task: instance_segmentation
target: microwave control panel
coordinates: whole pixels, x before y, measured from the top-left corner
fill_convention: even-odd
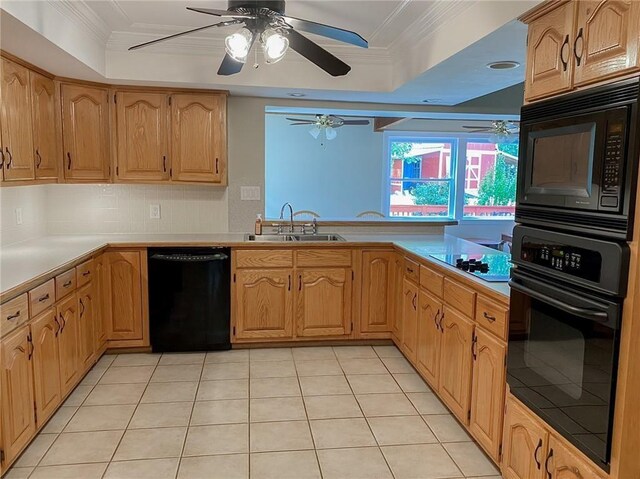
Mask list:
[[[603,168],[602,191],[600,199],[600,206],[607,208],[618,208],[621,199],[620,194],[623,178],[625,138],[624,131],[625,127],[624,123],[619,121],[613,121],[608,124],[605,146],[605,154]]]
[[[535,264],[553,270],[592,281],[596,282],[600,280],[602,265],[602,258],[599,252],[571,246],[546,242],[536,241],[535,239],[524,237],[522,244],[520,259],[525,262]]]

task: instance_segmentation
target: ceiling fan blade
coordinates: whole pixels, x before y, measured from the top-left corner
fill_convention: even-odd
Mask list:
[[[315,124],[311,122],[296,122],[294,123],[290,123],[290,126],[304,125],[309,126]]]
[[[306,119],[294,118],[286,117],[286,120],[298,122],[303,122],[314,123],[317,121],[315,120]]]
[[[343,125],[368,125],[370,124],[369,120],[344,120],[343,123]]]
[[[128,49],[129,51],[139,49],[148,46],[174,38],[210,28],[217,27],[223,27],[238,24],[243,22],[240,20],[231,20],[229,21],[212,24],[171,35],[136,45],[133,46]]]
[[[477,126],[463,125],[462,128],[469,129],[479,130],[480,129],[491,130],[494,128],[489,126],[485,127]]]
[[[237,13],[232,11],[215,9],[211,9],[190,7],[186,7],[186,9],[192,11],[205,14],[212,15],[220,17],[243,18],[256,18],[256,15]]]
[[[368,48],[368,42],[361,36],[355,32],[315,22],[287,16],[282,16],[282,19],[288,24],[295,29],[322,36],[364,48]]]
[[[246,62],[244,63],[236,60],[226,53],[216,74],[224,76],[229,76],[240,72]],[[247,57],[252,48],[255,41],[255,35],[251,38],[251,43],[248,50]]]
[[[308,39],[294,30],[288,30],[287,32],[290,46],[292,49],[334,77],[346,75],[351,69],[351,67],[314,42]]]

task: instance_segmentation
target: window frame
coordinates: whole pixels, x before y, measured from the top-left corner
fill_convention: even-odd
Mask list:
[[[461,224],[468,223],[498,221],[496,222],[514,221],[514,216],[500,216],[482,217],[464,216],[464,198],[466,182],[467,143],[492,143],[490,134],[458,132],[441,132],[437,133],[429,132],[394,131],[387,130],[383,134],[385,162],[384,160],[385,170],[382,176],[384,197],[382,206],[382,210],[388,217],[390,209],[390,202],[391,180],[398,180],[391,177],[390,162],[391,142],[419,142],[423,141],[446,142],[452,144],[450,179],[436,179],[423,181],[448,181],[453,189],[449,196],[449,215],[437,217],[408,217],[415,221],[431,221],[454,220]]]

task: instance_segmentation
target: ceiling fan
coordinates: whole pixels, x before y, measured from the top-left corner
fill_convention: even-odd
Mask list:
[[[317,139],[323,131],[327,140],[333,140],[337,135],[336,128],[352,125],[370,125],[370,120],[346,120],[340,116],[321,114],[323,115],[316,115],[315,119],[285,118],[288,120],[294,122],[289,125],[295,126],[302,125],[313,125],[309,132],[310,135]]]
[[[482,132],[491,133],[495,135],[502,136],[509,136],[517,134],[519,131],[519,121],[501,120],[495,120],[491,122],[491,126],[481,127],[477,126],[463,126],[463,128],[470,130],[471,133],[478,133]]]
[[[129,51],[141,48],[184,35],[214,27],[241,26],[242,28],[226,37],[225,42],[226,54],[218,70],[218,75],[230,75],[240,72],[256,39],[261,43],[266,63],[274,63],[282,59],[289,47],[334,77],[348,74],[351,67],[311,40],[299,33],[298,30],[322,36],[368,49],[368,42],[357,33],[336,27],[288,16],[285,15],[285,0],[228,0],[228,10],[187,7],[188,10],[218,17],[226,20],[129,47]]]

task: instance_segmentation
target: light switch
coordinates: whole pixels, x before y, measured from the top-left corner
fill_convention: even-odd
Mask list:
[[[159,219],[161,218],[160,205],[158,204],[151,204],[150,207],[150,218],[153,219]]]
[[[261,190],[259,186],[241,186],[241,200],[250,201],[260,201],[261,197]]]
[[[22,225],[23,223],[23,219],[22,208],[17,208],[15,209],[16,223],[18,225]]]

